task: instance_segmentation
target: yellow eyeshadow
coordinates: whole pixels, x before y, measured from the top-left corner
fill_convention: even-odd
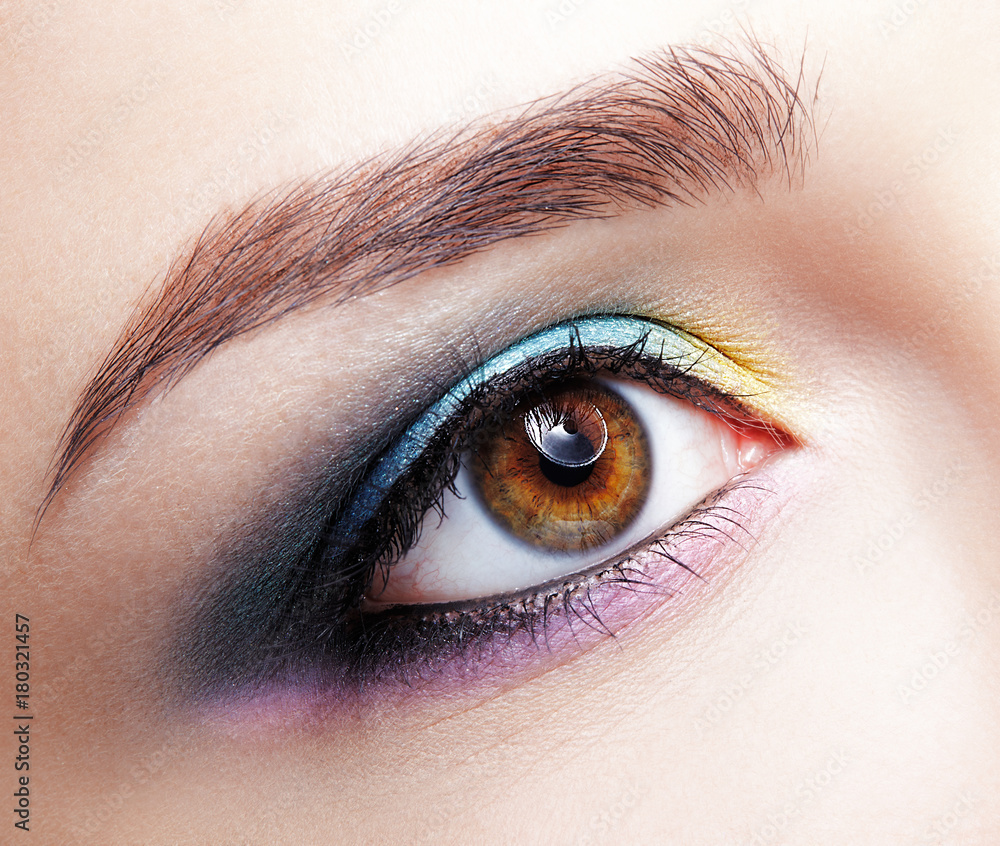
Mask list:
[[[695,326],[697,320],[653,318],[668,328],[697,352],[688,368],[691,375],[738,399],[747,410],[799,440],[802,434],[804,409],[802,400],[794,389],[794,375],[785,355],[776,354],[771,344],[744,331],[729,331],[728,327],[737,323],[733,320],[712,326]],[[698,334],[678,327],[678,323],[694,329]]]

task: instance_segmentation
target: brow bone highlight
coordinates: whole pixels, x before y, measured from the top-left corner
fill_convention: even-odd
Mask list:
[[[253,201],[238,212],[215,218],[185,255],[170,267],[158,292],[132,315],[115,345],[86,386],[59,441],[50,484],[36,517],[36,529],[51,503],[92,449],[154,388],[166,391],[220,345],[322,300],[334,305],[400,283],[430,269],[451,265],[498,242],[552,230],[576,220],[611,217],[631,209],[702,201],[712,192],[756,189],[761,179],[779,170],[790,185],[806,166],[813,118],[800,96],[802,65],[794,84],[756,41],[745,60],[700,49],[672,49],[636,61],[636,71],[594,79],[559,97],[533,103],[508,120],[475,123],[449,135],[439,133],[392,154],[377,157],[346,170],[306,180]]]

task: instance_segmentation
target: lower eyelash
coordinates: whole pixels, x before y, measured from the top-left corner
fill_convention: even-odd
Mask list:
[[[347,685],[358,690],[389,681],[414,686],[447,663],[462,676],[475,675],[477,663],[495,663],[496,656],[513,645],[536,651],[550,650],[556,628],[578,643],[583,633],[615,638],[616,626],[607,619],[609,612],[620,618],[616,605],[625,593],[655,599],[672,598],[689,578],[705,581],[696,563],[686,561],[681,547],[690,540],[736,545],[745,550],[755,541],[747,526],[749,516],[725,503],[739,490],[759,497],[772,492],[741,476],[719,489],[658,538],[641,541],[613,562],[604,562],[578,574],[520,594],[455,603],[423,606],[399,606],[374,613],[361,613],[355,621],[351,663],[343,668]],[[675,569],[673,574],[665,574],[664,566]]]

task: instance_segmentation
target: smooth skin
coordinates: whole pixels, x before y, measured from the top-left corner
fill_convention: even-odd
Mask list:
[[[8,4],[0,33],[0,338],[0,559],[3,563],[4,703],[12,709],[15,612],[31,619],[31,833],[18,833],[5,810],[0,841],[48,843],[997,843],[1000,827],[1000,541],[995,530],[1000,406],[1000,9],[994,2],[557,2],[313,4],[232,3]],[[714,329],[755,352],[778,386],[776,403],[800,442],[775,463],[784,505],[746,556],[677,613],[655,608],[611,641],[558,654],[512,683],[346,713],[216,714],[177,702],[162,652],[184,624],[182,601],[204,582],[217,538],[278,498],[305,457],[350,439],[350,420],[371,410],[453,340],[477,333],[497,352],[533,327],[599,309],[648,314]],[[790,189],[779,180],[688,207],[638,212],[499,247],[425,279],[332,309],[312,309],[224,347],[169,392],[142,404],[62,492],[28,546],[58,439],[80,392],[145,294],[213,215],[281,184],[390,150],[440,126],[502,114],[670,44],[713,43],[751,31],[795,78],[805,44],[802,96],[811,103],[816,135],[804,176]],[[13,739],[7,736],[3,795],[16,789]]]

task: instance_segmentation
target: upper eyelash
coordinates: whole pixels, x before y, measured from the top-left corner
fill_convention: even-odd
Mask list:
[[[458,400],[448,401],[456,394],[454,389],[420,418],[406,433],[420,446],[397,442],[377,463],[369,477],[382,475],[382,479],[364,484],[331,530],[325,565],[332,571],[327,585],[352,586],[343,595],[346,610],[359,604],[379,567],[387,578],[391,565],[415,544],[426,515],[435,509],[443,519],[443,497],[452,487],[470,438],[493,418],[507,413],[534,392],[540,394],[552,384],[575,377],[627,373],[666,394],[681,397],[712,413],[738,419],[738,399],[690,375],[707,351],[690,345],[686,333],[645,319],[609,315],[561,324],[534,335],[533,340],[560,333],[567,341],[541,355],[529,356],[507,368],[505,360],[520,344],[494,358],[458,382],[468,390]],[[633,340],[618,346],[597,347],[583,338],[600,334],[595,328],[604,328],[606,337],[611,337],[610,328],[631,330]],[[492,378],[480,378],[491,363],[495,372]],[[351,566],[337,566],[353,551]],[[669,355],[665,346],[670,339],[676,340]],[[656,334],[661,340],[658,348],[650,341]],[[402,463],[404,469],[393,474],[396,463]],[[371,508],[371,500],[378,500],[378,508]]]

